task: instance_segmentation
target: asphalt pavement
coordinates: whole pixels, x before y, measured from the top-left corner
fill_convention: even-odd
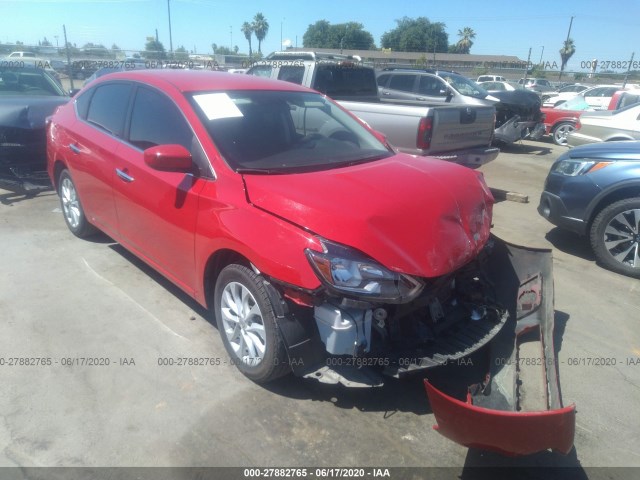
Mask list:
[[[48,191],[29,199],[0,190],[0,243],[2,250],[0,281],[0,400],[0,467],[53,466],[317,466],[448,467],[447,474],[467,479],[476,466],[566,466],[583,468],[587,479],[601,475],[590,467],[640,467],[640,281],[609,272],[597,265],[586,240],[554,227],[535,212],[547,169],[563,149],[547,141],[525,142],[507,147],[494,162],[482,167],[489,186],[528,195],[529,203],[501,201],[494,206],[494,234],[512,243],[553,249],[561,385],[564,404],[577,404],[576,448],[567,456],[547,452],[523,458],[507,458],[459,446],[433,431],[434,420],[420,379],[387,382],[383,388],[351,390],[288,376],[265,388],[246,379],[231,365],[209,313],[106,236],[77,240],[66,228],[55,193]],[[208,366],[170,364],[169,358],[214,358]],[[606,472],[607,478],[617,478],[618,470]]]

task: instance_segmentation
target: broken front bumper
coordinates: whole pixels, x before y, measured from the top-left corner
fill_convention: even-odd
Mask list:
[[[563,407],[558,376],[558,364],[554,340],[554,325],[552,259],[550,250],[534,249],[511,245],[496,239],[491,278],[496,280],[496,290],[510,313],[510,319],[489,345],[484,380],[468,387],[466,398],[462,399],[446,394],[428,380],[424,380],[427,393],[437,424],[434,428],[448,438],[465,446],[493,451],[508,455],[525,455],[549,449],[566,454],[572,449],[575,430],[575,405]]]
[[[543,122],[529,121],[522,121],[520,117],[516,115],[503,124],[499,127],[495,129],[495,140],[506,143],[512,143],[519,140],[524,139],[539,140],[545,133],[545,126]]]

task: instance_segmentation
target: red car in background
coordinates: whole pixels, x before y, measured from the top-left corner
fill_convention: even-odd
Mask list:
[[[551,135],[554,143],[558,145],[567,145],[567,138],[568,134],[574,131],[578,122],[579,117],[586,112],[592,111],[586,103],[581,101],[579,94],[577,97],[566,102],[555,108],[549,107],[542,107],[541,110],[545,117],[544,121],[546,134]],[[619,90],[613,95],[608,106],[607,110],[617,110],[640,101],[640,90]]]
[[[553,282],[550,252],[510,245],[490,235],[493,198],[480,173],[442,161],[396,153],[365,125],[325,96],[298,85],[251,76],[192,71],[137,71],[108,74],[87,85],[70,103],[58,109],[48,126],[48,172],[60,197],[65,223],[80,238],[102,230],[212,311],[228,355],[242,373],[256,382],[267,382],[288,373],[347,386],[378,386],[385,376],[400,377],[429,371],[466,357],[486,346],[486,370],[479,372],[470,392],[455,398],[430,383],[426,386],[441,433],[466,445],[520,455],[551,448],[566,453],[572,448],[576,407],[562,406],[553,343]],[[545,359],[537,365],[546,381],[547,395],[534,411],[520,411],[525,390],[519,387],[518,335],[538,328]]]

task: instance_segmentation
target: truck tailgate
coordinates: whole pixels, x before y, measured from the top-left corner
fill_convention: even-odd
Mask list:
[[[496,158],[499,149],[489,147],[493,136],[495,109],[491,106],[439,106],[435,107],[353,102],[342,101],[338,103],[365,122],[372,128],[384,134],[391,145],[398,151],[417,155],[432,156],[475,168]],[[419,144],[419,136],[422,136],[426,143]],[[419,131],[422,121],[424,130]]]
[[[495,109],[491,106],[447,106],[432,108],[433,122],[433,130],[430,151],[435,152],[445,152],[456,150],[489,145],[493,134]]]

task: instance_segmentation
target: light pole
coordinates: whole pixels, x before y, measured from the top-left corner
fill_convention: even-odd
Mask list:
[[[544,46],[541,46],[542,48],[539,64],[542,64],[543,55],[544,51]]]
[[[170,41],[170,51],[171,57],[173,52],[172,41],[172,36],[171,19],[170,4],[170,0],[167,0],[168,16],[169,31]]]
[[[230,51],[233,51],[233,39],[232,26],[230,26]]]

